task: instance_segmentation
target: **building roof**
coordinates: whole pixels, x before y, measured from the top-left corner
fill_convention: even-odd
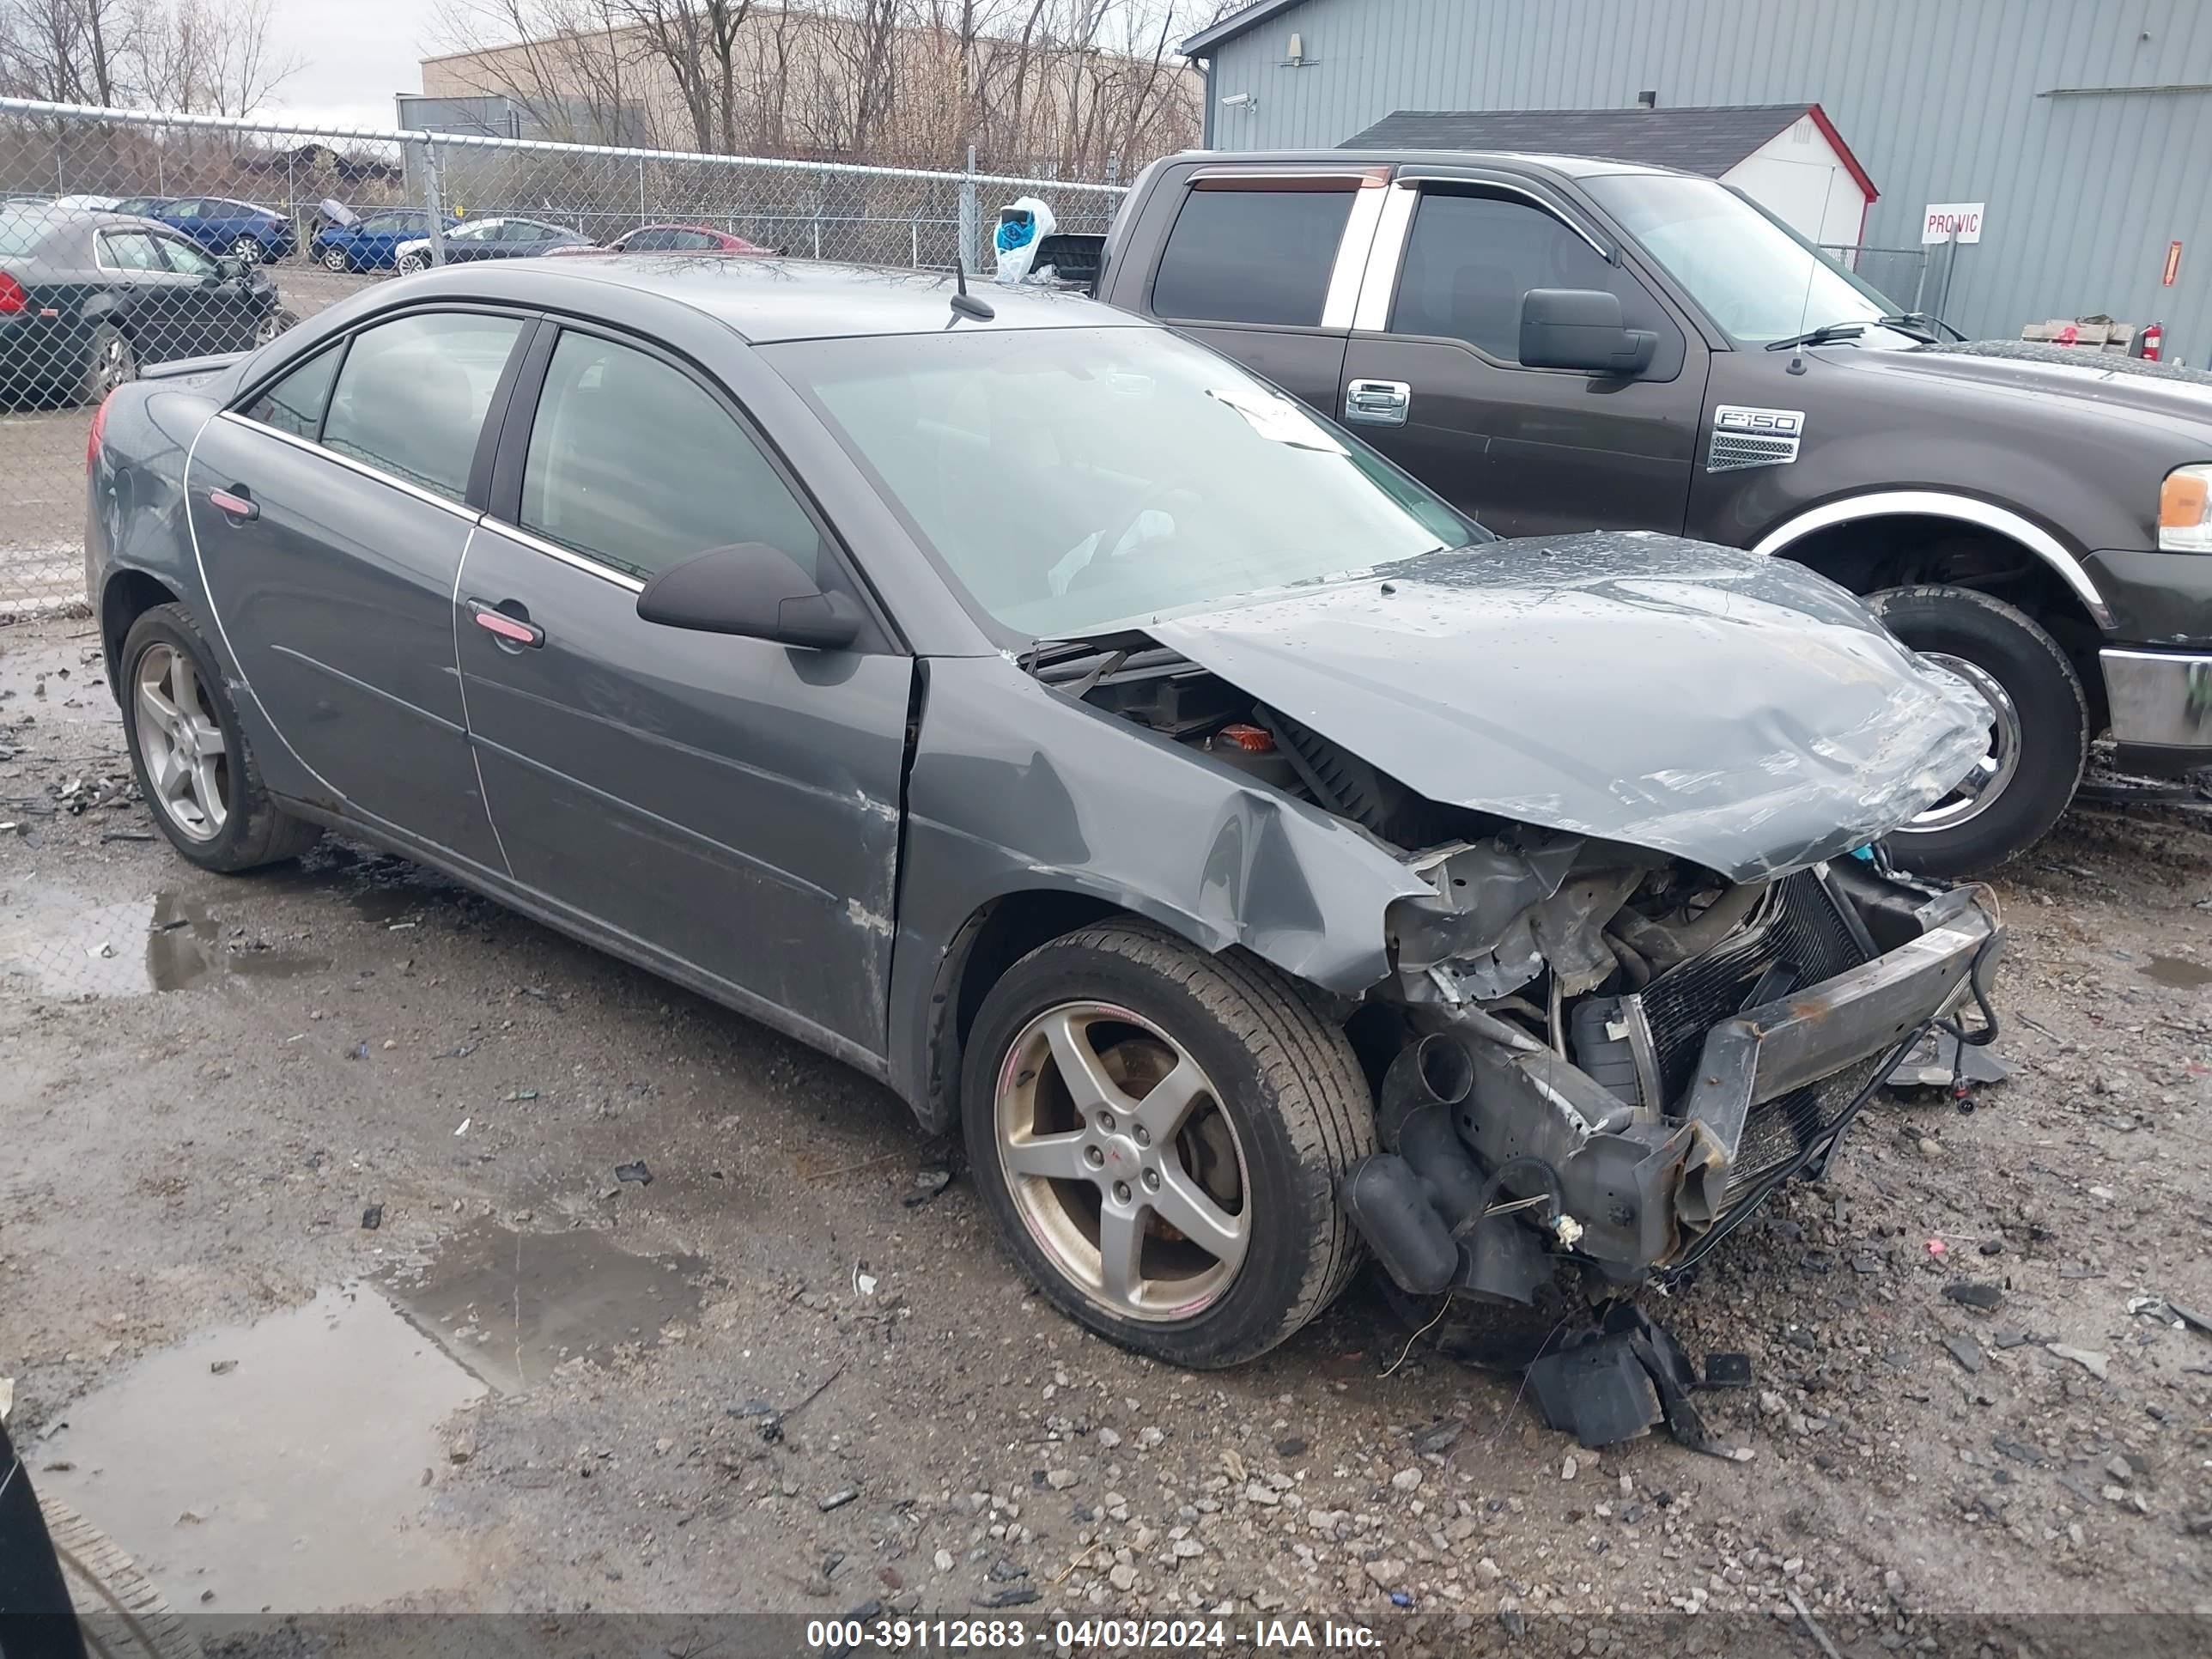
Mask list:
[[[1604,157],[1719,177],[1800,119],[1809,115],[1870,202],[1879,196],[1875,185],[1817,102],[1756,106],[1606,108],[1586,110],[1397,111],[1345,142],[1344,149],[1405,149],[1534,152]]]
[[[1206,57],[1215,46],[1234,38],[1269,18],[1303,3],[1304,0],[1258,0],[1185,40],[1179,49],[1184,57]]]

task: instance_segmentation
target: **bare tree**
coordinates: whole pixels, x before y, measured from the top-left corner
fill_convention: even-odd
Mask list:
[[[18,94],[61,101],[112,106],[121,101],[127,88],[122,69],[132,45],[132,0],[0,0],[0,85]]]
[[[278,52],[271,38],[273,0],[133,0],[129,62],[137,93],[153,107],[234,116],[251,114],[302,66],[298,57]]]
[[[653,112],[644,95],[638,51],[622,0],[444,0],[435,27],[437,41],[450,52],[447,75],[469,94],[504,96],[525,112],[535,132],[572,143],[661,142]]]

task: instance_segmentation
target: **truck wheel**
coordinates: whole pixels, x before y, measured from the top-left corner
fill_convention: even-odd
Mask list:
[[[125,734],[139,788],[165,836],[188,860],[211,872],[234,872],[299,856],[319,837],[320,829],[282,811],[265,792],[214,656],[183,606],[173,604],[153,607],[139,617],[126,635],[121,655],[121,702]]]
[[[1016,963],[984,998],[967,1046],[962,1097],[966,1144],[977,1188],[1018,1266],[1069,1316],[1119,1345],[1182,1366],[1224,1368],[1265,1353],[1310,1321],[1345,1286],[1361,1255],[1335,1195],[1340,1174],[1374,1146],[1372,1098],[1343,1031],[1323,1019],[1293,981],[1240,952],[1212,956],[1147,923],[1104,923],[1047,943]]]
[[[1936,877],[1964,877],[1991,870],[2036,842],[2051,828],[2074,796],[2086,762],[2089,736],[2087,707],[2082,686],[2061,647],[2021,610],[1977,591],[1952,586],[1921,586],[1874,593],[1867,604],[1902,642],[1968,683],[1990,707],[1994,717],[1990,750],[1960,786],[1887,838],[1887,850],[1905,870]]]

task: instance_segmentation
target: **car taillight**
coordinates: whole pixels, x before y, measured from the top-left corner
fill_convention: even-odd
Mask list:
[[[18,280],[5,271],[0,271],[0,314],[14,314],[24,312],[28,307],[28,295]]]
[[[112,391],[101,402],[96,410],[88,430],[86,456],[87,468],[88,474],[95,465],[101,444],[109,404],[114,394]]]

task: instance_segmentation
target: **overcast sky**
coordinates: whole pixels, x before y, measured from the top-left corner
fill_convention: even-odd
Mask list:
[[[283,51],[301,58],[303,66],[272,98],[270,109],[315,122],[389,128],[396,120],[392,94],[421,91],[420,59],[435,52],[437,0],[278,0],[275,15]]]

